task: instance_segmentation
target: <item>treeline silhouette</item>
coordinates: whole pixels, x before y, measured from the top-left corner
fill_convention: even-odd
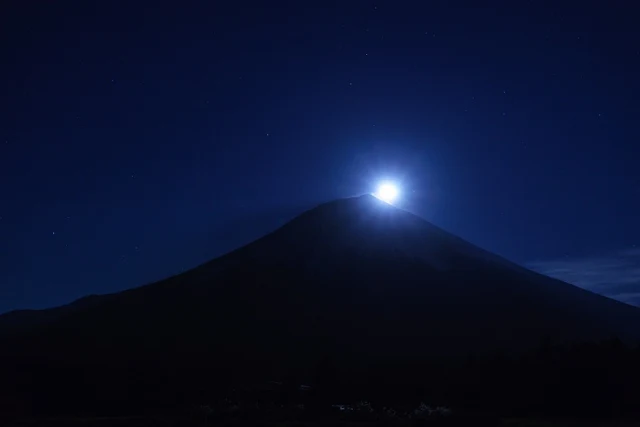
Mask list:
[[[481,414],[504,417],[558,417],[611,418],[640,417],[640,347],[627,345],[615,338],[604,342],[567,345],[541,344],[536,350],[518,354],[496,353],[482,356],[471,353],[464,358],[449,362],[429,362],[424,364],[371,366],[361,371],[342,364],[339,358],[323,354],[307,372],[292,372],[265,387],[267,378],[256,370],[243,372],[240,366],[219,366],[215,360],[175,359],[169,364],[150,364],[143,361],[93,364],[69,363],[60,360],[37,364],[25,364],[14,370],[7,370],[7,360],[3,360],[5,374],[1,386],[0,409],[5,417],[73,415],[130,415],[161,411],[177,414],[195,406],[211,404],[228,398],[244,407],[256,405],[294,405],[321,412],[335,404],[367,400],[376,408],[414,408],[422,402],[449,407],[457,413]],[[244,378],[244,384],[237,383],[238,378]]]

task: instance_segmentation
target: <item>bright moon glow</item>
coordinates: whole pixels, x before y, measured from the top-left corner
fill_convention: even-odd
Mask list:
[[[386,182],[388,183],[381,183],[378,188],[374,196],[383,201],[390,204],[394,202],[397,199],[399,192],[398,188],[394,184]]]

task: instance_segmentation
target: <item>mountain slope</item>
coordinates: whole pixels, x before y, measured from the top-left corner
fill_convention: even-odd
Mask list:
[[[377,366],[414,365],[425,361],[467,357],[471,353],[516,351],[539,346],[542,341],[565,342],[606,339],[615,336],[627,340],[640,339],[640,310],[530,271],[480,249],[407,212],[397,209],[370,196],[333,201],[306,212],[276,231],[248,245],[178,276],[117,294],[90,298],[62,309],[0,316],[0,331],[4,331],[2,365],[11,371],[8,384],[30,384],[18,400],[33,400],[30,389],[39,385],[40,406],[51,400],[51,383],[101,384],[100,392],[112,399],[115,393],[123,401],[134,395],[153,400],[156,393],[176,392],[182,387],[200,387],[293,376],[312,380],[320,363],[330,358],[345,372],[366,371]]]

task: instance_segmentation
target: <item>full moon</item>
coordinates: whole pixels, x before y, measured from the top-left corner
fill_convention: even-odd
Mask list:
[[[392,204],[397,198],[399,194],[399,190],[398,190],[397,186],[392,183],[384,182],[379,185],[377,190],[374,194],[374,196],[383,201],[387,203]]]

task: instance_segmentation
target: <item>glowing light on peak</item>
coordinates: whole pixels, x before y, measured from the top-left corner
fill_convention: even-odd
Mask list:
[[[399,190],[397,186],[390,182],[382,182],[378,187],[377,191],[373,195],[379,199],[387,203],[391,204],[398,198],[399,194]]]

